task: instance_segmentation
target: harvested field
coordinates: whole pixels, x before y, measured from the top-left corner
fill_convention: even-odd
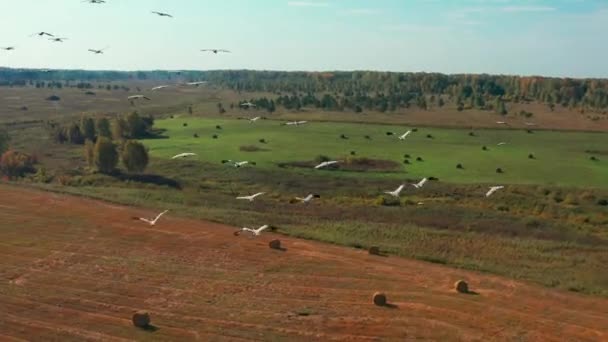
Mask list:
[[[484,340],[600,341],[608,339],[608,300],[548,289],[506,279],[393,257],[380,258],[368,255],[367,251],[350,249],[281,236],[282,251],[268,248],[268,242],[279,237],[269,232],[256,239],[233,236],[234,228],[218,224],[177,218],[169,213],[155,228],[130,220],[132,215],[153,216],[155,212],[112,205],[101,202],[0,185],[0,252],[2,259],[0,276],[0,339],[117,341],[122,340],[283,340],[287,341],[336,340],[362,341],[369,340]],[[139,310],[150,312],[154,329],[138,329],[133,326],[132,315]],[[377,291],[387,294],[391,307],[375,307],[369,298]],[[454,281],[464,279],[476,294],[464,295],[454,292]]]

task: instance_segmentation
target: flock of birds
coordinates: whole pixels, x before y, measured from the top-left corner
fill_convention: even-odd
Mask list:
[[[70,38],[55,35],[55,34],[44,31],[39,32],[34,33],[29,37],[36,37],[48,39],[49,41],[57,43],[63,43]],[[231,53],[231,51],[226,49],[209,48],[199,50],[202,52],[209,52],[214,54],[227,53]],[[174,18],[174,16],[170,14],[165,12],[155,11],[151,11],[150,13],[159,17],[170,18]],[[104,54],[109,47],[104,47],[106,48],[100,49],[91,48],[86,50],[96,55]],[[97,4],[104,4],[108,2],[105,0],[83,0],[82,3]],[[2,46],[0,50],[9,51],[13,51],[17,49],[17,46]]]
[[[265,230],[270,226],[264,225],[256,229],[243,227],[233,235],[237,236],[243,233],[248,233],[253,237],[259,236]],[[239,168],[249,165],[257,165],[252,161],[221,160],[222,164],[228,165]],[[305,204],[309,204],[316,198],[320,198],[319,194],[310,194],[305,197],[295,197],[291,203],[298,202]],[[385,191],[382,193],[396,198],[400,198],[402,193],[408,184],[402,184],[393,191]],[[259,192],[255,194],[235,197],[237,200],[253,202],[258,198],[266,194],[265,192]],[[340,163],[338,160],[326,160],[312,167],[316,170],[327,168]],[[430,179],[426,177],[416,183],[409,184],[413,189],[422,189]],[[498,191],[505,188],[501,185],[491,186],[485,194],[486,198],[491,196]],[[192,152],[184,152],[171,157],[172,160],[197,156],[197,154]],[[155,219],[134,218],[154,226],[159,218],[168,211],[163,211]],[[284,125],[295,126],[304,124],[308,121],[292,121],[282,124]],[[409,130],[398,136],[398,140],[404,140],[415,130]],[[246,118],[252,123],[263,117],[255,117],[250,119]],[[387,132],[387,135],[397,135],[392,132]],[[507,142],[498,142],[499,147]],[[418,205],[422,205],[422,202],[418,202]]]

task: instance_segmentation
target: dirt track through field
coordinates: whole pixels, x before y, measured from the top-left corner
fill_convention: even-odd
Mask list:
[[[503,278],[448,268],[438,265],[391,257],[371,256],[362,251],[280,236],[268,232],[255,239],[233,235],[235,228],[213,223],[181,219],[169,214],[154,228],[133,220],[132,216],[155,216],[154,212],[111,205],[96,201],[0,185],[0,340],[79,340],[108,341],[139,340],[214,341],[218,340],[355,341],[453,340],[594,341],[608,340],[608,300],[547,289]],[[145,331],[134,328],[130,320],[135,310],[149,310],[156,330]],[[451,287],[457,279],[466,279],[477,294],[456,294]],[[370,303],[375,290],[387,293],[391,307],[376,307]],[[268,241],[279,237],[286,251],[269,250]]]

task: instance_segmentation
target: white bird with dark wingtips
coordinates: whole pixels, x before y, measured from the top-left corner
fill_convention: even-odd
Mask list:
[[[83,0],[85,1],[81,1],[84,2],[92,4],[102,4],[107,2],[104,0]]]
[[[138,220],[147,223],[152,226],[156,225],[156,224],[161,217],[169,211],[170,210],[165,210],[159,214],[153,219],[142,218],[138,217],[133,217],[134,220]]]
[[[505,142],[500,142],[496,145],[498,146],[502,146],[508,144]]]
[[[241,107],[255,108],[258,107],[254,104],[250,102],[245,102],[238,105]]]
[[[206,81],[197,81],[195,82],[190,82],[186,83],[186,85],[193,86],[197,86],[209,83]]]
[[[184,158],[192,156],[196,156],[196,153],[180,153],[182,154],[178,154],[172,157],[171,159],[175,159]]]
[[[321,169],[338,163],[338,161],[325,161],[319,164],[314,167],[316,169]]]
[[[69,38],[61,37],[52,37],[54,38],[49,38],[50,41],[62,43]]]
[[[402,184],[396,190],[392,191],[387,191],[383,193],[390,195],[394,197],[399,198],[401,193],[406,185]]]
[[[264,192],[260,192],[249,196],[241,196],[235,198],[238,200],[247,200],[251,202],[252,202],[258,197],[265,194]]]
[[[426,178],[424,178],[419,182],[411,185],[414,187],[418,189],[422,188],[426,183],[429,180]]]
[[[308,196],[303,198],[299,197],[295,197],[295,200],[299,201],[305,204],[309,204],[314,198],[320,198],[320,196],[316,194],[309,194]]]
[[[169,85],[160,85],[162,86],[157,86],[152,88],[151,91],[155,91],[163,89],[170,87]]]
[[[143,95],[133,95],[126,98],[129,100],[141,100],[139,99],[151,100],[151,99]]]
[[[253,229],[245,227],[238,231],[233,234],[236,236],[237,236],[244,232],[251,233],[253,237],[254,236],[259,236],[261,233],[263,231],[268,228],[269,228],[269,225],[263,225],[257,229]]]
[[[497,191],[500,190],[504,188],[504,186],[492,186],[494,187],[490,187],[488,192],[487,192],[485,196],[488,197],[489,197]]]
[[[507,125],[507,122],[501,121],[497,121],[496,124],[505,125]]]
[[[290,121],[292,122],[287,122],[283,125],[290,126],[297,126],[302,125],[307,123],[307,121]]]
[[[13,46],[10,46],[6,47],[0,47],[0,49],[7,51],[12,51],[16,49],[17,48]]]
[[[240,168],[241,167],[249,164],[253,165],[257,165],[256,164],[255,162],[247,161],[240,161],[238,162],[230,160],[222,160],[222,164],[230,164],[236,168]]]
[[[529,122],[525,122],[525,125],[528,126],[536,126],[536,123]]]
[[[399,137],[399,140],[405,140],[405,139],[408,135],[412,133],[411,129],[410,131],[409,129],[408,131],[404,133],[404,134]]]
[[[164,17],[173,18],[173,16],[167,13],[160,12],[154,11],[150,12],[154,14],[155,14],[161,17]]]
[[[47,32],[41,31],[42,32],[38,32],[31,35],[32,36],[37,36],[42,37],[46,36],[50,37],[54,37],[54,35]]]

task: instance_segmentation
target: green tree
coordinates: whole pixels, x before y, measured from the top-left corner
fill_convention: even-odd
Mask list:
[[[82,117],[80,125],[81,133],[82,137],[86,140],[90,140],[94,142],[96,135],[95,123],[93,119],[89,117]]]
[[[84,154],[88,167],[92,168],[95,164],[95,145],[92,140],[87,139],[85,142],[84,149]]]
[[[96,123],[96,127],[97,135],[101,137],[111,138],[112,136],[110,121],[106,118],[99,118]]]
[[[445,104],[445,103],[443,99],[443,98],[440,97],[438,101],[438,105],[439,107],[443,107]]]
[[[121,152],[121,158],[123,163],[129,172],[140,172],[144,171],[148,164],[149,160],[148,152],[145,146],[141,143],[134,140],[130,140],[125,143]]]
[[[68,141],[72,144],[82,144],[84,143],[84,139],[81,132],[80,128],[77,123],[73,123],[68,126],[66,133]]]
[[[118,154],[116,146],[109,138],[100,137],[95,145],[94,154],[94,163],[96,167],[100,172],[105,173],[111,173],[116,167],[118,163]]]
[[[495,101],[495,106],[494,106],[496,113],[503,115],[505,115],[508,113],[506,109],[506,107],[503,100],[499,97],[497,97]]]
[[[148,126],[143,118],[136,111],[129,114],[126,119],[127,127],[127,136],[125,137],[132,138],[141,138],[147,136],[147,130]]]
[[[128,125],[125,119],[121,117],[120,117],[113,121],[112,130],[112,134],[113,138],[117,140],[121,140],[128,136]]]

